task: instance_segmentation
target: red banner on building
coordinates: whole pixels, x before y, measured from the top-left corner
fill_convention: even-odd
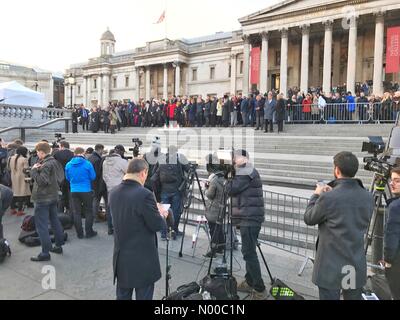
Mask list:
[[[261,52],[260,47],[253,47],[251,51],[251,84],[255,84],[255,85],[259,84],[260,74],[260,54]]]
[[[395,73],[400,72],[400,27],[391,27],[393,28],[388,28],[387,33],[387,42],[386,63],[386,73]]]

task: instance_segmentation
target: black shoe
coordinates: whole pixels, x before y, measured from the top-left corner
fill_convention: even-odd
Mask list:
[[[261,129],[257,128],[254,130],[257,131]]]
[[[216,253],[212,251],[209,251],[208,253],[203,256],[206,258],[216,258]]]
[[[89,239],[97,236],[99,234],[95,231],[90,232],[92,233],[87,233],[86,235],[86,239]]]
[[[84,238],[84,234],[83,233],[81,234],[77,234],[77,238],[79,239],[83,239]]]
[[[63,253],[63,248],[61,247],[54,246],[51,250],[50,248],[50,252],[57,254],[58,254],[62,255]]]
[[[108,235],[113,235],[114,234],[114,230],[110,228],[109,230],[108,228]]]
[[[39,262],[50,261],[51,259],[51,258],[50,254],[46,255],[40,254],[36,257],[31,257],[31,259],[30,260],[34,262]]]

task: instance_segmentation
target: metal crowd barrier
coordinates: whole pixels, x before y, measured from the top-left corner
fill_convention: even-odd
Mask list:
[[[397,105],[393,103],[388,104],[380,103],[336,103],[332,104],[326,104],[326,106],[322,108],[315,104],[311,105],[310,112],[304,112],[303,105],[292,105],[287,107],[286,112],[286,123],[324,123],[328,124],[343,123],[357,123],[362,124],[373,123],[377,124],[384,123],[394,123],[400,110],[400,104]]]
[[[265,211],[265,221],[262,226],[259,239],[268,245],[276,248],[304,258],[304,261],[297,275],[301,276],[306,266],[309,261],[314,261],[318,231],[318,227],[309,227],[304,222],[304,214],[309,202],[308,198],[301,197],[266,191],[264,191]],[[189,221],[195,223],[199,215],[205,215],[204,209],[198,189],[195,188],[194,201],[192,201],[191,207],[189,213]]]

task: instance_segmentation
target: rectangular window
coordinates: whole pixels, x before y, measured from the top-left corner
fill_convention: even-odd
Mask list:
[[[243,74],[243,70],[244,62],[242,61],[240,61],[240,74]]]
[[[125,87],[128,88],[129,86],[129,76],[126,76],[125,79]]]
[[[97,79],[94,79],[93,82],[93,88],[96,89],[97,89]]]
[[[197,81],[197,68],[193,69],[192,70],[192,81]]]
[[[215,78],[215,67],[213,66],[211,67],[210,68],[210,80],[214,80]]]
[[[78,85],[78,95],[82,94],[81,93],[81,87],[82,86]]]
[[[113,88],[117,88],[117,79],[115,76],[113,79]]]
[[[228,71],[228,78],[231,78],[232,74],[231,76],[232,71],[232,67],[230,63]]]

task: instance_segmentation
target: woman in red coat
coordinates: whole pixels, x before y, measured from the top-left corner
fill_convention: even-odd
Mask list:
[[[173,128],[175,125],[175,118],[174,120],[175,115],[176,103],[174,99],[171,99],[168,105],[167,112],[167,126],[169,127],[171,123]]]
[[[302,111],[304,116],[304,120],[308,121],[311,120],[311,108],[312,102],[311,95],[309,94],[307,94],[305,99],[303,100],[302,105]]]

